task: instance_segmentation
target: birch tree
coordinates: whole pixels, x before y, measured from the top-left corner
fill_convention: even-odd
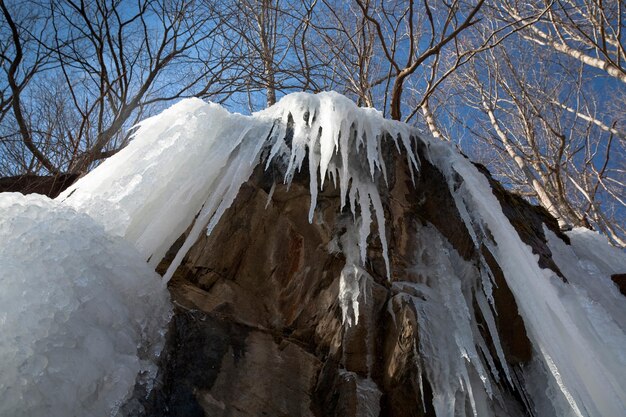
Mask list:
[[[503,2],[498,16],[504,20],[522,25],[527,22],[527,17],[536,14],[537,10],[547,8],[541,19],[524,30],[524,38],[541,46],[567,56],[586,65],[600,70],[626,84],[626,36],[626,4],[621,0],[563,0],[519,2],[507,0]]]
[[[509,47],[499,47],[490,51],[454,76],[457,90],[462,91],[467,105],[473,109],[474,121],[472,128],[474,136],[487,146],[500,160],[490,164],[496,175],[514,189],[540,204],[557,219],[562,227],[579,226],[593,227],[605,234],[617,245],[626,246],[624,223],[625,202],[623,197],[626,183],[624,156],[626,149],[623,130],[624,112],[606,110],[602,113],[589,85],[584,62],[573,67],[549,61],[556,56],[541,56],[537,50],[513,50]]]

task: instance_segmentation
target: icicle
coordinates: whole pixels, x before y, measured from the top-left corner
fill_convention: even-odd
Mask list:
[[[387,278],[390,279],[391,277],[389,256],[388,253],[388,246],[385,231],[385,216],[380,195],[376,192],[370,193],[370,198],[374,208],[374,212],[376,216],[380,241],[381,241],[383,258],[384,259],[387,273]]]
[[[419,228],[417,235],[415,263],[411,268],[412,275],[423,277],[424,283],[397,281],[393,283],[394,292],[411,302],[415,310],[420,331],[418,341],[426,377],[433,391],[433,404],[437,416],[450,416],[465,415],[461,407],[462,414],[456,414],[458,401],[467,398],[474,415],[494,415],[490,403],[496,399],[492,383],[496,378],[492,378],[486,369],[495,370],[494,362],[477,326],[472,306],[473,304],[472,294],[466,295],[464,287],[471,288],[480,280],[478,270],[459,255],[431,225]]]
[[[626,317],[626,304],[614,304],[610,314],[574,281],[583,268],[578,268],[574,273],[565,271],[575,278],[572,282],[564,283],[550,270],[540,269],[537,256],[533,254],[531,248],[521,241],[516,231],[506,217],[487,180],[472,164],[451,148],[437,144],[433,140],[430,144],[431,158],[446,177],[458,208],[469,230],[491,238],[482,241],[494,255],[514,296],[530,339],[551,379],[550,384],[555,387],[549,402],[555,405],[564,399],[569,406],[569,412],[578,415],[602,416],[621,415],[626,407],[626,375],[623,371],[626,367],[626,357],[623,353],[623,347],[626,343],[626,334],[616,321],[616,317]],[[607,259],[610,255],[608,249],[601,249]],[[483,228],[483,224],[489,231],[488,235]]]
[[[346,268],[341,279],[347,292],[352,279],[358,281],[364,272],[363,267],[367,259],[367,244],[374,215],[376,221],[387,273],[390,278],[390,266],[385,228],[385,214],[377,183],[379,176],[387,179],[381,150],[383,141],[390,140],[399,151],[403,146],[413,173],[420,167],[410,145],[415,132],[406,124],[386,120],[374,109],[360,108],[343,96],[330,92],[315,95],[300,93],[285,96],[275,106],[248,117],[229,113],[220,106],[195,99],[184,100],[162,113],[141,123],[131,144],[79,181],[58,198],[89,214],[104,225],[107,230],[122,236],[136,245],[152,266],[156,266],[177,238],[193,223],[192,229],[165,275],[165,280],[169,280],[189,249],[205,229],[209,234],[236,197],[241,186],[250,176],[257,165],[262,162],[267,170],[273,162],[284,169],[284,181],[288,186],[307,159],[311,202],[308,215],[309,222],[313,222],[319,192],[327,177],[340,188],[341,210],[347,204],[358,227],[357,255]],[[351,304],[358,308],[358,291],[353,291]]]
[[[273,194],[275,190],[276,184],[277,183],[273,182],[269,192],[268,195],[266,203],[264,207],[266,209],[267,209],[272,199]]]
[[[358,298],[360,293],[359,282],[359,272],[358,267],[353,264],[349,264],[345,266],[340,275],[339,291],[339,295],[338,295],[342,312],[342,323],[349,327],[353,324],[358,326],[359,316],[359,303]]]
[[[485,298],[479,292],[475,292],[477,304],[478,304],[480,311],[487,325],[487,329],[490,335],[495,348],[498,359],[504,371],[506,378],[512,385],[512,380],[509,367],[504,355],[504,354],[493,314]],[[490,365],[496,375],[495,365],[493,365],[493,361],[489,355]]]
[[[384,211],[376,182],[376,178],[379,173],[387,182],[387,176],[381,150],[382,138],[390,138],[399,151],[398,140],[405,149],[413,177],[415,172],[419,169],[419,162],[411,147],[411,143],[414,133],[410,127],[402,123],[385,120],[377,110],[360,108],[344,97],[332,92],[314,95],[298,93],[284,97],[277,105],[256,114],[258,119],[281,120],[286,124],[287,114],[292,114],[294,134],[291,148],[286,156],[289,161],[285,182],[289,183],[293,177],[294,170],[304,158],[304,150],[306,146],[309,165],[311,203],[309,211],[309,221],[313,222],[313,216],[317,203],[318,189],[322,188],[328,175],[334,183],[339,182],[341,209],[348,203],[356,222],[360,217],[361,229],[359,241],[362,265],[365,261],[367,241],[370,233],[372,206],[376,219],[388,276],[390,276],[390,268],[385,231],[385,220]],[[358,157],[362,146],[364,151],[364,157]]]

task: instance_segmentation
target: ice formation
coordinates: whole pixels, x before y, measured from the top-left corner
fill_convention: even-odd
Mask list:
[[[0,201],[0,415],[15,417],[113,416],[132,393],[139,373],[144,375],[147,384],[156,371],[155,358],[160,352],[163,342],[163,330],[169,319],[170,311],[169,296],[162,281],[131,245],[120,238],[110,236],[90,217],[43,196],[1,193]]]
[[[397,296],[411,301],[420,326],[419,346],[420,366],[431,387],[437,416],[502,415],[509,400],[499,387],[506,383],[529,397],[536,415],[621,416],[626,408],[626,323],[626,305],[610,281],[610,274],[626,270],[625,256],[588,231],[571,231],[572,247],[545,231],[556,262],[568,280],[566,284],[551,271],[540,268],[531,248],[523,243],[503,212],[485,177],[451,146],[422,136],[405,124],[385,120],[377,110],[360,108],[338,93],[298,94],[285,96],[277,105],[248,117],[230,113],[218,105],[194,99],[185,100],[139,125],[131,144],[58,196],[59,204],[45,203],[60,213],[70,213],[64,204],[90,216],[110,234],[126,239],[141,253],[105,257],[116,264],[99,264],[98,269],[114,270],[115,281],[127,273],[116,269],[119,262],[135,265],[126,258],[139,256],[153,268],[185,230],[188,237],[163,278],[169,279],[201,232],[210,233],[257,166],[276,169],[288,185],[299,170],[309,171],[311,202],[308,219],[314,222],[318,193],[328,181],[339,187],[342,208],[351,211],[352,222],[335,244],[347,261],[339,279],[339,299],[345,326],[359,326],[359,308],[366,294],[364,283],[371,279],[364,266],[374,217],[388,273]],[[391,276],[385,228],[386,221],[381,195],[388,178],[381,144],[389,141],[406,155],[412,175],[419,175],[418,141],[425,157],[444,174],[457,209],[478,249],[483,244],[493,253],[515,298],[534,349],[534,360],[523,369],[508,368],[496,328],[492,295],[492,275],[484,260],[476,265],[465,262],[434,228],[422,226],[413,272],[425,278],[421,283],[397,281]],[[378,394],[370,379],[364,379],[365,392]],[[153,317],[153,311],[132,311],[132,317]],[[486,328],[480,332],[474,319],[479,311]],[[53,257],[64,255],[47,247],[37,249]],[[135,279],[150,275],[136,265]],[[90,230],[88,217],[81,216],[82,227]],[[490,338],[494,351],[489,351],[485,334]],[[75,239],[92,241],[79,232]],[[549,380],[548,391],[537,390]],[[106,249],[117,254],[114,242]],[[109,243],[118,241],[101,233]]]
[[[482,416],[494,415],[492,403],[505,401],[498,397],[492,384],[492,376],[499,374],[475,319],[472,302],[474,297],[488,324],[489,333],[493,338],[500,362],[504,365],[505,378],[511,378],[497,336],[493,316],[482,293],[476,290],[474,278],[479,274],[476,267],[462,258],[432,226],[423,226],[418,232],[416,260],[410,272],[423,278],[420,283],[399,281],[392,283],[400,298],[408,298],[415,308],[420,332],[419,338],[420,368],[424,369],[433,391],[433,404],[437,416],[447,416],[462,415],[464,404],[469,401],[473,415]]]
[[[309,216],[311,222],[316,205],[318,189],[323,186],[326,177],[339,184],[343,203],[347,203],[361,224],[359,242],[361,262],[365,263],[366,241],[370,233],[372,208],[376,217],[385,254],[387,245],[384,230],[384,213],[376,182],[386,172],[380,149],[380,142],[388,137],[406,149],[411,150],[412,130],[406,124],[385,120],[377,110],[360,108],[343,96],[331,92],[314,95],[298,93],[284,97],[277,105],[250,117],[229,113],[221,106],[196,99],[185,100],[156,116],[141,123],[133,141],[124,149],[65,191],[57,198],[102,222],[108,231],[123,236],[134,244],[152,265],[156,265],[178,237],[193,223],[193,227],[184,245],[165,276],[169,279],[187,251],[204,229],[210,232],[226,209],[232,204],[241,185],[249,178],[258,163],[285,164],[285,182],[290,183],[296,171],[302,169],[306,155],[310,177],[311,206]],[[409,151],[411,169],[420,169],[414,153]]]
[[[578,229],[570,233],[577,256],[571,256],[555,238],[549,240],[555,249],[558,266],[570,266],[562,271],[572,282],[564,283],[553,271],[539,267],[538,258],[528,245],[524,244],[504,214],[485,177],[468,161],[450,148],[434,141],[429,141],[430,158],[446,177],[460,213],[465,213],[464,220],[468,229],[474,231],[474,237],[486,245],[494,255],[504,274],[508,286],[514,295],[536,354],[541,360],[539,376],[525,375],[524,381],[531,385],[544,375],[549,376],[552,386],[549,403],[554,409],[539,411],[539,415],[580,416],[621,416],[626,408],[626,355],[623,349],[626,344],[626,334],[621,323],[626,314],[626,304],[617,302],[601,305],[594,298],[607,287],[608,271],[626,268],[626,257],[595,234]],[[572,270],[571,266],[582,263],[582,268]],[[608,296],[612,298],[617,294],[614,288]],[[487,238],[486,229],[493,237],[493,241]]]
[[[247,180],[258,161],[259,153],[273,126],[266,121],[229,113],[221,106],[196,99],[189,99],[181,102],[157,116],[143,121],[133,141],[125,148],[61,194],[58,199],[99,221],[108,232],[124,237],[135,245],[152,266],[156,266],[173,243],[187,228],[197,215],[196,225],[191,234],[196,237],[212,218],[216,219],[233,201],[241,184]]]

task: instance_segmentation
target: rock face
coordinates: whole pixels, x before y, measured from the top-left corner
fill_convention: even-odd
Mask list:
[[[156,377],[149,371],[138,380],[155,383],[135,386],[135,395],[121,406],[121,416],[476,416],[621,415],[626,405],[623,346],[626,342],[626,309],[622,299],[626,258],[594,232],[575,228],[565,236],[546,212],[505,191],[481,166],[474,166],[449,145],[430,138],[419,139],[409,126],[383,119],[374,109],[363,109],[336,93],[295,93],[263,112],[250,117],[231,114],[218,105],[186,99],[141,126],[132,143],[59,196],[59,202],[95,219],[109,233],[122,236],[140,252],[139,263],[146,261],[164,276],[176,308]]]
[[[258,167],[210,235],[201,234],[168,285],[175,308],[154,389],[147,397],[138,385],[135,397],[122,408],[125,416],[435,416],[451,402],[446,390],[453,396],[451,415],[472,415],[474,404],[459,388],[437,385],[438,377],[455,372],[455,358],[441,354],[457,337],[465,319],[471,328],[465,327],[483,342],[480,353],[492,356],[489,363],[493,394],[489,413],[500,416],[532,416],[534,407],[521,373],[533,368],[536,355],[513,295],[488,244],[477,245],[458,210],[444,175],[427,159],[427,149],[416,149],[421,168],[414,178],[405,159],[394,147],[383,150],[389,178],[379,180],[385,214],[391,273],[388,279],[377,225],[373,223],[367,249],[366,273],[358,286],[358,312],[344,308],[341,277],[346,263],[342,237],[349,232],[352,213],[340,209],[340,193],[330,182],[319,195],[314,221],[309,223],[310,194],[308,173],[299,173],[289,187],[281,183],[284,175],[278,166]],[[548,229],[566,243],[570,242],[547,212],[504,190],[481,166],[503,211],[523,242],[531,247],[541,267],[551,269],[567,283],[553,258],[544,231]],[[492,276],[491,303],[481,297],[481,261],[487,265]],[[447,309],[460,300],[467,303],[467,318],[450,315]],[[183,234],[157,269],[164,273],[184,239]],[[21,183],[7,182],[11,187],[30,191],[37,178]],[[624,295],[624,273],[611,277]],[[64,187],[55,182],[50,188],[46,192],[57,194]],[[471,368],[466,381],[480,378]],[[453,338],[444,332],[456,332]]]
[[[613,281],[618,287],[621,293],[622,294],[626,296],[626,274],[615,274],[610,277]]]
[[[409,300],[412,290],[394,285],[394,281],[426,283],[433,278],[415,265],[416,253],[421,253],[420,262],[430,268],[442,247],[428,245],[436,238],[463,262],[474,266],[482,254],[495,275],[494,301],[497,312],[494,317],[507,366],[516,369],[532,361],[532,348],[513,297],[486,245],[479,254],[456,208],[442,174],[423,157],[424,151],[418,149],[422,168],[414,184],[403,156],[388,148],[389,187],[383,202],[389,223],[387,227],[392,279],[387,279],[379,238],[369,237],[367,271],[371,277],[362,284],[358,325],[342,326],[342,313],[338,298],[341,272],[346,260],[340,251],[332,249],[347,226],[339,209],[339,192],[329,184],[319,197],[316,215],[312,225],[305,218],[310,202],[307,173],[295,178],[290,189],[280,183],[280,173],[258,167],[210,236],[200,236],[169,284],[176,309],[156,388],[133,414],[157,416],[434,416],[433,390],[427,379],[418,347],[421,334],[419,313]],[[517,225],[520,237],[532,246],[544,264],[558,272],[543,236],[542,223],[560,235],[556,222],[543,211],[511,195],[494,182],[494,190],[511,222]],[[497,415],[531,415],[527,398],[521,388],[503,378],[498,381],[499,403],[493,407]],[[486,319],[476,306],[472,317],[488,342]],[[496,346],[488,341],[493,358],[497,357]],[[163,273],[171,256],[159,266]],[[460,406],[471,410],[467,398]],[[478,273],[470,267],[468,274]]]

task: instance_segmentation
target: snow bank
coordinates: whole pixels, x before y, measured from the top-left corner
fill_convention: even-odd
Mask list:
[[[169,320],[170,310],[169,297],[163,283],[131,245],[120,238],[111,237],[91,218],[43,196],[1,193],[0,202],[0,415],[13,417],[26,416],[32,417],[103,416],[115,415],[119,406],[131,395],[138,373],[146,373],[148,379],[155,374],[154,361],[163,344],[163,329]]]

